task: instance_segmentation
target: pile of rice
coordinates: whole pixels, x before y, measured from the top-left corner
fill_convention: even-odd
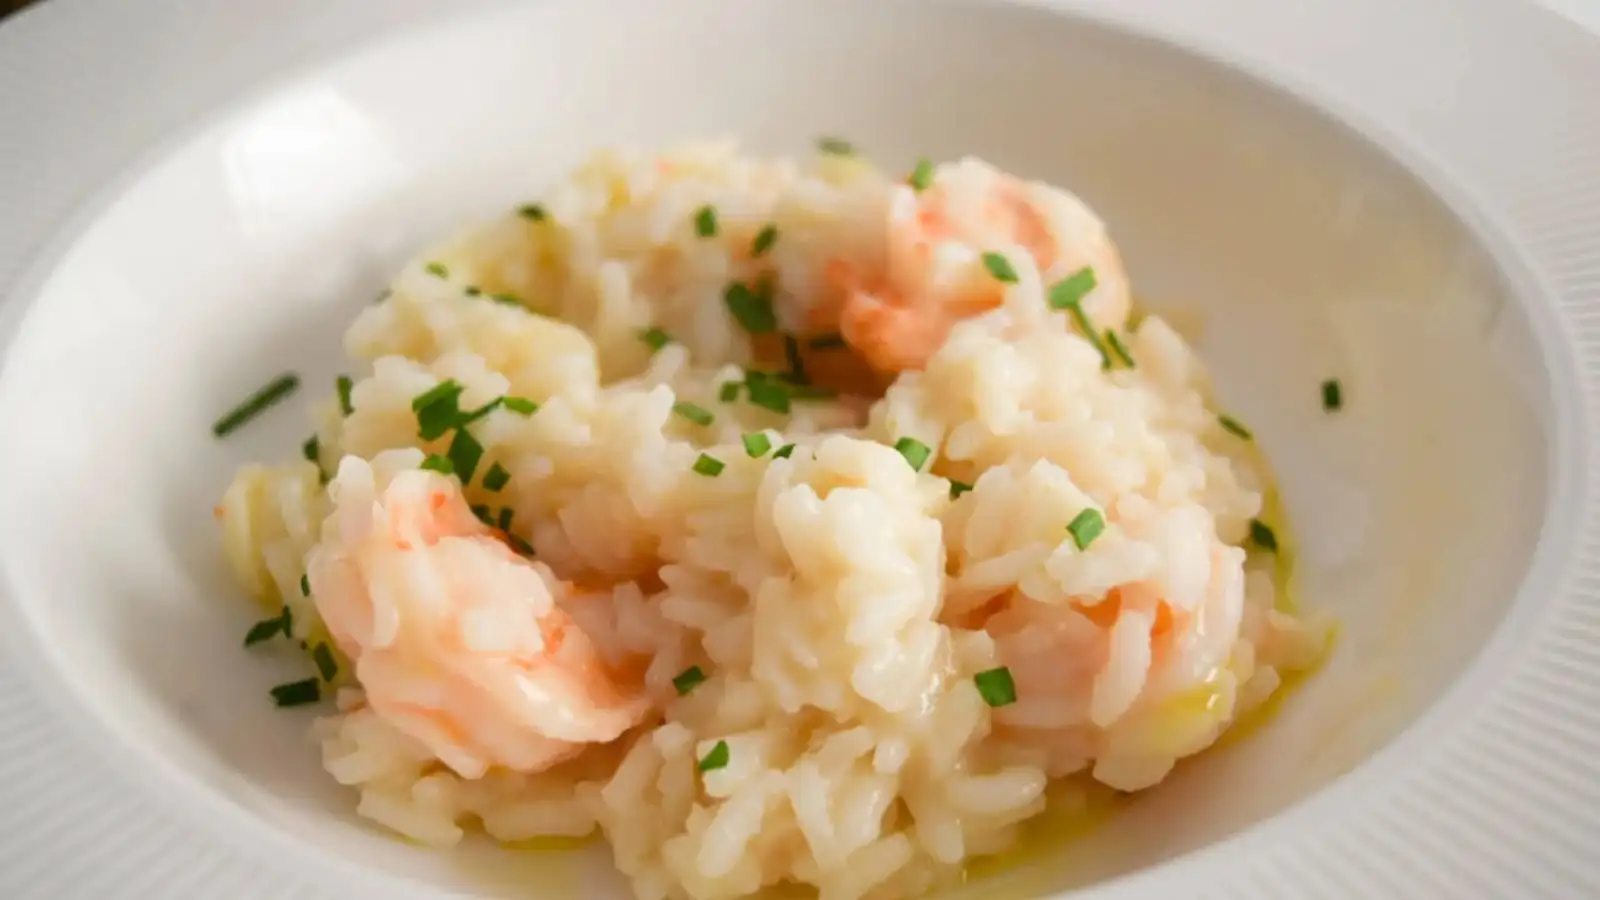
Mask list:
[[[243,584],[272,611],[287,607],[291,636],[333,661],[323,673],[339,709],[316,724],[327,772],[359,794],[358,813],[425,845],[450,846],[477,827],[503,842],[601,832],[640,898],[735,898],[784,882],[813,885],[826,900],[913,897],[960,878],[964,860],[1005,850],[1063,778],[1129,791],[1152,787],[1321,655],[1325,639],[1275,597],[1274,556],[1250,541],[1270,480],[1248,434],[1218,419],[1201,361],[1163,320],[1149,315],[1120,334],[1133,365],[1111,365],[1046,295],[1059,270],[1042,272],[1028,253],[1001,247],[1014,270],[998,308],[959,322],[924,368],[875,382],[847,348],[830,350],[861,390],[834,395],[795,388],[787,415],[748,401],[750,370],[787,368],[744,331],[723,300],[730,283],[768,285],[781,332],[803,332],[831,291],[825,268],[837,259],[882,266],[889,209],[909,188],[850,154],[824,154],[811,165],[748,158],[721,141],[648,154],[600,153],[545,197],[410,264],[348,330],[344,345],[360,367],[347,391],[317,407],[313,459],[241,469],[219,508],[226,551]],[[561,602],[610,664],[641,672],[651,712],[622,736],[539,773],[448,764],[366,704],[357,667],[331,642],[303,578],[314,547],[337,536],[337,507],[448,450],[449,438],[421,439],[413,400],[452,378],[466,410],[509,396],[534,401],[538,411],[498,406],[470,426],[484,452],[478,473],[498,464],[510,479],[497,491],[474,479],[465,498],[574,591]],[[1106,598],[1134,582],[1164,589],[1178,625]],[[967,159],[928,173],[954,195],[995,173]],[[1104,530],[1083,547],[1067,526],[1089,509],[1103,518]],[[997,669],[1010,679],[1015,701],[994,694]],[[712,415],[709,425],[684,414],[684,402]]]

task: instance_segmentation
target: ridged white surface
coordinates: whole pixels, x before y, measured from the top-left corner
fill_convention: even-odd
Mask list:
[[[1559,305],[1575,355],[1583,398],[1583,498],[1580,547],[1546,603],[1517,608],[1477,664],[1447,698],[1378,759],[1276,821],[1166,865],[1091,891],[1104,898],[1600,897],[1600,447],[1593,429],[1600,420],[1600,46],[1566,22],[1531,7],[1504,2],[1357,0],[1311,4],[1264,0],[1144,0],[1137,4],[1101,0],[1074,4],[1109,19],[1126,19],[1262,74],[1272,73],[1326,105],[1348,111],[1468,191],[1465,198],[1520,255]],[[9,293],[26,265],[92,192],[184,122],[282,72],[398,26],[462,10],[423,0],[168,0],[135,4],[109,0],[55,0],[0,30],[0,283]],[[178,811],[166,810],[41,701],[21,674],[0,663],[0,898],[349,897],[351,892],[238,851]]]

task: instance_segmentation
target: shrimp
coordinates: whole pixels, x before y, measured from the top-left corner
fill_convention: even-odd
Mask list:
[[[863,267],[838,258],[827,263],[825,278],[842,297],[842,305],[818,308],[819,315],[837,314],[839,332],[874,368],[889,373],[922,368],[956,322],[1001,306],[1005,286],[983,265],[984,252],[1025,253],[1037,267],[1046,287],[1083,269],[1093,269],[1097,286],[1081,301],[1085,314],[1100,329],[1123,326],[1131,306],[1126,277],[1118,252],[1100,220],[1077,197],[1043,185],[1023,182],[974,159],[939,168],[933,183],[920,193],[903,184],[890,191],[886,261],[882,271],[863,271]]]
[[[308,560],[308,578],[314,602],[334,642],[350,658],[369,707],[392,725],[424,744],[440,761],[465,778],[481,778],[493,765],[520,772],[537,772],[575,756],[590,744],[612,741],[643,720],[650,707],[638,678],[607,668],[596,645],[561,606],[569,590],[546,566],[522,558],[471,512],[455,480],[419,469],[401,469],[380,490],[371,465],[355,456],[345,458],[331,487],[336,506]]]

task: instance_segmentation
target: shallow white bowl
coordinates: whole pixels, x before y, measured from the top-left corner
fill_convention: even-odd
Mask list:
[[[1343,625],[1333,661],[1264,727],[1194,762],[1089,836],[1000,878],[1014,897],[1087,884],[1175,858],[1315,798],[1228,846],[1230,853],[1327,854],[1320,842],[1385,840],[1396,819],[1377,799],[1414,782],[1440,742],[1471,740],[1473,708],[1561,604],[1592,612],[1593,598],[1569,582],[1588,493],[1586,387],[1576,368],[1588,338],[1561,314],[1549,263],[1486,207],[1484,183],[1464,184],[1431,146],[1402,138],[1382,115],[1351,116],[1366,134],[1264,82],[1122,28],[1023,6],[707,0],[669,4],[522,4],[464,14],[414,29],[263,92],[132,168],[18,285],[0,392],[0,418],[15,430],[0,450],[0,561],[15,655],[42,690],[173,813],[345,895],[426,887],[493,895],[625,897],[601,850],[557,858],[471,847],[451,856],[413,850],[356,821],[352,797],[322,773],[302,715],[273,711],[265,691],[304,665],[238,648],[254,611],[226,577],[209,510],[237,464],[293,456],[309,424],[288,408],[222,443],[209,436],[213,417],[275,374],[295,369],[318,394],[332,387],[342,329],[402,260],[463,225],[539,195],[540,186],[594,147],[733,133],[759,152],[806,153],[819,133],[844,135],[891,168],[968,153],[1080,192],[1109,222],[1143,302],[1196,322],[1226,404],[1253,428],[1278,469],[1298,549],[1300,601],[1331,610]],[[1295,875],[1295,862],[1250,874],[1213,850],[1107,889],[1200,892]],[[1324,414],[1318,387],[1329,376],[1343,381],[1345,410]],[[1573,679],[1594,678],[1592,651],[1580,645]],[[1488,777],[1490,758],[1465,757],[1469,778]],[[1554,706],[1526,728],[1542,735],[1565,707]],[[1370,885],[1408,885],[1377,864]],[[1323,790],[1359,765],[1348,792]],[[1172,12],[1164,28],[1205,31]]]

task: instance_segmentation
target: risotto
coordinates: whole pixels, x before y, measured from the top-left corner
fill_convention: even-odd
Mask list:
[[[599,153],[534,203],[450,242],[405,268],[344,336],[357,373],[340,379],[298,461],[241,468],[216,511],[236,576],[270,612],[246,643],[289,640],[308,651],[317,675],[272,689],[279,706],[333,700],[314,728],[328,774],[351,790],[358,814],[424,845],[450,847],[476,828],[501,841],[601,833],[642,900],[736,898],[785,883],[811,886],[826,900],[913,897],[960,879],[965,861],[1005,850],[1062,786],[1099,784],[1124,793],[1152,787],[1320,657],[1327,637],[1276,597],[1277,537],[1263,510],[1271,479],[1246,427],[1216,408],[1201,360],[1162,318],[1133,315],[1127,277],[1102,221],[1074,195],[967,159],[888,176],[834,141],[810,164],[747,157],[719,141],[646,154]],[[216,429],[221,435],[296,387],[287,375]]]

